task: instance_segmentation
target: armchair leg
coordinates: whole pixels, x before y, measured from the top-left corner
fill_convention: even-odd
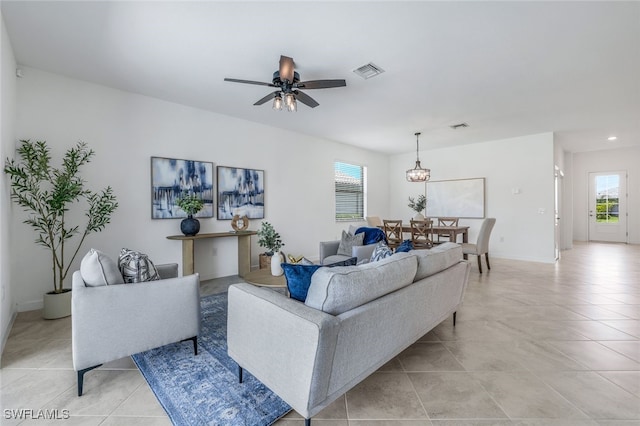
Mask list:
[[[455,328],[456,323],[456,319],[457,311],[453,313],[453,325]]]
[[[243,383],[243,368],[240,366],[238,366],[238,375],[239,383]]]
[[[477,259],[479,271],[480,274],[482,274],[482,270],[481,259],[482,256],[481,255],[477,255]]]
[[[193,343],[194,351],[194,355],[198,355],[197,342],[197,336],[195,336],[193,337],[181,340],[181,342],[192,341]]]
[[[83,382],[84,374],[89,371],[99,367],[103,364],[99,364],[99,365],[94,366],[84,369],[77,371],[77,383],[78,397],[82,396],[83,392]]]
[[[489,252],[485,253],[485,258],[487,266],[487,267],[490,271],[491,267],[490,269],[489,257],[488,253]]]

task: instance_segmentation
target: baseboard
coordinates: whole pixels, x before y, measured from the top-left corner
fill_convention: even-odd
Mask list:
[[[17,312],[13,312],[5,330],[2,330],[2,339],[0,349],[0,368],[2,368],[2,364],[1,362],[2,356],[1,356],[3,352],[10,333],[13,325],[17,316]]]
[[[16,306],[17,313],[18,312],[23,312],[41,309],[43,308],[43,302],[42,297],[40,300],[36,300],[19,303]]]

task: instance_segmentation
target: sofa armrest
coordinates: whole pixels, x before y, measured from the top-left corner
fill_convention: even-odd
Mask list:
[[[367,244],[369,245],[355,246],[352,247],[352,256],[357,258],[357,262],[359,263],[363,260],[369,261],[371,257],[376,246],[376,244]]]
[[[199,335],[200,316],[199,275],[195,274],[184,277],[132,284],[124,284],[96,287],[86,287],[79,272],[75,271],[72,280],[72,342],[73,364],[76,371]]]
[[[319,263],[322,264],[324,259],[329,256],[337,254],[340,242],[339,239],[335,241],[325,241],[319,243]]]
[[[243,283],[230,286],[228,293],[228,326],[227,333],[228,353],[236,362],[277,394],[302,416],[310,417],[308,409],[326,398],[339,327],[339,320],[334,316],[312,308],[272,290]]]
[[[171,263],[169,264],[165,264],[155,265],[159,275],[161,279],[175,278],[178,277],[178,263]]]

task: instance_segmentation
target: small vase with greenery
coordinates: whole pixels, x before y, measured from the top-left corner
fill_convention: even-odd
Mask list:
[[[81,167],[90,162],[95,153],[83,142],[79,142],[65,153],[61,167],[56,168],[51,165],[51,153],[46,141],[32,142],[28,140],[20,140],[21,144],[17,150],[19,161],[6,158],[4,172],[9,176],[11,188],[11,199],[27,213],[27,219],[23,222],[33,228],[37,235],[36,243],[47,248],[51,253],[53,293],[57,294],[70,291],[63,288],[64,281],[74,260],[87,236],[92,233],[102,231],[110,221],[112,213],[119,207],[112,189],[110,185],[99,191],[91,191],[85,187],[85,182],[79,175]],[[82,201],[86,204],[85,215],[86,221],[82,228],[79,224],[68,224],[67,219],[70,209]],[[76,235],[76,247],[67,252],[67,246]]]
[[[419,220],[425,219],[422,213],[426,207],[427,200],[425,195],[421,194],[417,198],[410,197],[408,198],[409,202],[407,206],[417,213],[415,218]]]
[[[196,214],[204,207],[204,202],[200,198],[193,194],[184,194],[176,200],[176,205],[189,216],[181,221],[181,230],[185,236],[194,236],[200,231],[200,222],[192,216]]]
[[[204,206],[204,202],[200,198],[195,195],[183,195],[176,200],[176,205],[185,212],[188,216],[192,216],[198,213]]]
[[[261,227],[257,232],[258,238],[258,245],[266,249],[266,255],[271,256],[275,253],[279,252],[281,248],[285,245],[282,241],[280,235],[275,230],[273,226],[268,222],[262,222]]]

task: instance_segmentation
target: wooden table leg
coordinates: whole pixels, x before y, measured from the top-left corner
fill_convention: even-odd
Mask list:
[[[190,275],[194,273],[194,239],[182,240],[182,264],[183,276]]]
[[[466,230],[462,233],[463,237],[463,243],[468,243],[468,229]]]
[[[238,276],[243,277],[251,271],[251,242],[250,235],[243,235],[238,237]]]

